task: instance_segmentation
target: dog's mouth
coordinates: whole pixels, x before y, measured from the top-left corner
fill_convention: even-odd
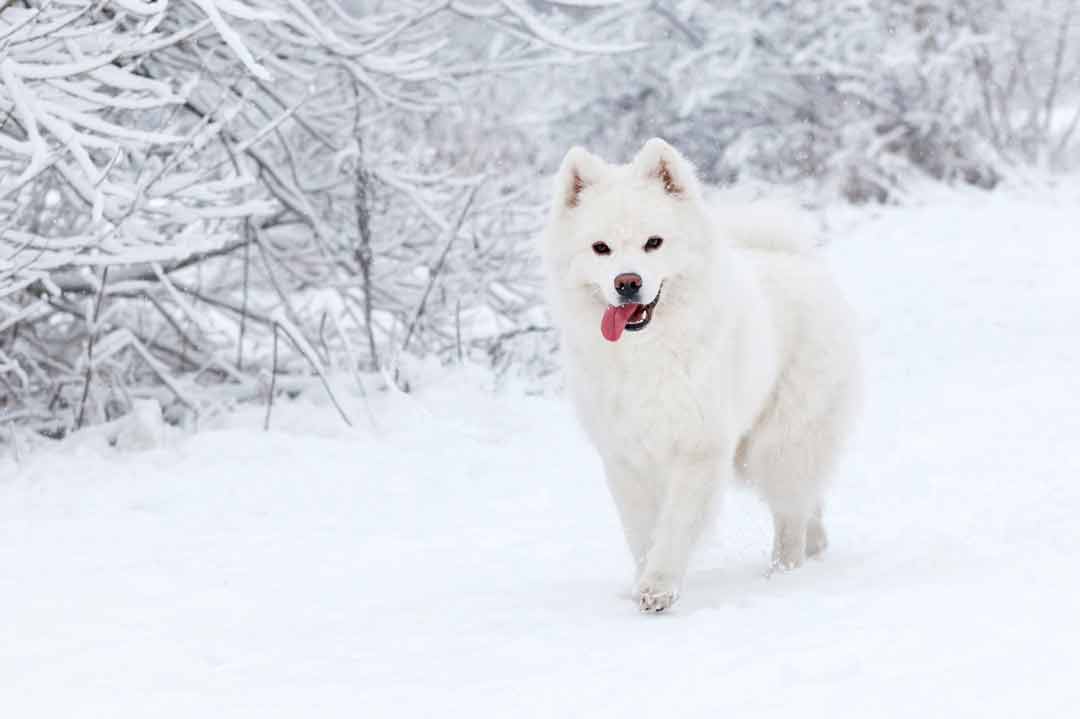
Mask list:
[[[649,304],[629,303],[617,306],[608,306],[603,314],[601,326],[602,335],[609,341],[613,342],[618,341],[624,330],[636,332],[645,329],[651,322],[655,308],[660,298],[660,290],[655,298]]]

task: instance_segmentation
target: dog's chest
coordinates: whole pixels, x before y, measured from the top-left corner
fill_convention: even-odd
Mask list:
[[[587,430],[593,440],[604,452],[641,460],[662,461],[674,455],[699,452],[715,439],[706,432],[706,427],[714,426],[709,416],[715,405],[708,386],[694,379],[701,374],[658,357],[651,361],[644,359],[622,365],[579,367],[573,380],[575,397]]]

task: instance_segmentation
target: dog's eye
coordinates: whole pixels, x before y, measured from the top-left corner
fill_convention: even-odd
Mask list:
[[[658,249],[663,243],[663,238],[656,236],[651,236],[646,242],[644,246],[644,251],[652,251]]]
[[[607,255],[611,253],[611,249],[606,243],[602,242],[597,242],[592,245],[593,251],[598,255]]]

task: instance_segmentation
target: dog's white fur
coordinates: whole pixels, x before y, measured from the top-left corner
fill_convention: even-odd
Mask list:
[[[568,152],[558,173],[551,216],[542,241],[553,314],[562,332],[568,387],[586,431],[599,452],[637,569],[635,599],[643,611],[663,611],[676,600],[692,551],[708,521],[720,490],[734,478],[743,478],[759,490],[774,516],[773,565],[790,569],[824,550],[826,539],[821,512],[828,476],[853,419],[861,383],[853,317],[810,243],[787,222],[760,211],[741,212],[709,204],[689,162],[663,140],[652,139],[628,165],[611,165],[576,146]],[[601,336],[600,320],[606,306],[619,304],[612,280],[624,271],[641,274],[643,304],[662,293],[649,326],[610,343]],[[652,235],[663,238],[662,247],[646,253],[643,246]],[[606,242],[612,253],[597,256],[591,245]]]

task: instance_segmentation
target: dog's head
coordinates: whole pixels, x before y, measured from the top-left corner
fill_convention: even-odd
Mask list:
[[[700,184],[690,163],[662,139],[650,139],[628,165],[610,165],[581,148],[572,148],[566,155],[556,178],[551,218],[545,236],[545,252],[555,290],[572,295],[567,299],[582,308],[594,306],[603,337],[614,342],[626,331],[643,331],[655,320],[663,322],[663,296],[671,296],[682,278],[700,271],[709,260],[709,222]]]

